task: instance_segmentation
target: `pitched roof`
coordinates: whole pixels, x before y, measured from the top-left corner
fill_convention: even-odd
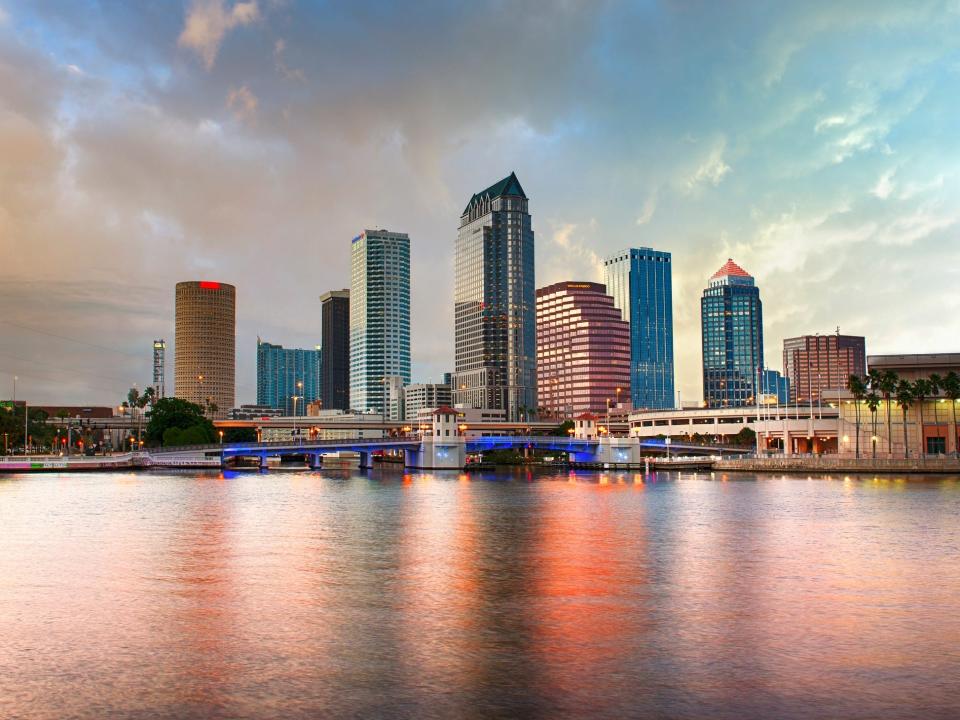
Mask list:
[[[726,276],[753,277],[744,270],[731,259],[727,259],[729,260],[715,273],[711,276],[711,280]]]
[[[464,213],[468,211],[471,205],[478,199],[488,197],[491,199],[508,195],[527,198],[514,172],[512,172],[509,176],[501,180],[482,191],[473,195],[465,208]]]
[[[582,420],[595,421],[599,419],[597,415],[592,413],[586,412],[574,418],[577,420]]]
[[[433,415],[444,415],[448,414],[455,415],[459,414],[458,411],[448,406],[440,406],[434,411]]]

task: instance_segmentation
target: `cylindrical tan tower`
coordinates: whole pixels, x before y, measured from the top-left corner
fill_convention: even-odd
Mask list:
[[[235,287],[228,284],[209,281],[189,281],[176,284],[175,373],[175,396],[207,408],[210,416],[216,418],[226,417],[235,404]]]

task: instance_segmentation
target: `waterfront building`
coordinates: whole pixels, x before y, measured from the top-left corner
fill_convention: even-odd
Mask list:
[[[163,339],[153,341],[153,386],[156,398],[161,398],[165,397],[165,354],[166,344]]]
[[[630,329],[630,398],[634,408],[663,409],[675,407],[672,296],[672,258],[670,253],[643,247],[623,250],[604,259],[606,292],[610,294]]]
[[[842,335],[838,334],[808,335],[784,339],[783,344],[783,356],[784,372],[790,382],[791,401],[818,403],[824,390],[828,388],[839,389],[845,388],[851,373],[862,377],[866,372],[865,337]]]
[[[321,352],[319,346],[314,349],[293,349],[265,342],[258,337],[257,342],[257,404],[280,409],[289,415],[305,413],[306,404],[316,400],[320,394]]]
[[[316,409],[306,417],[299,416],[296,428],[289,419],[265,420],[261,428],[261,437],[264,442],[286,441],[300,437],[308,441],[382,439],[387,435],[383,427],[384,417],[378,413],[355,413],[336,410],[322,410]],[[316,408],[317,403],[311,403],[311,407]],[[341,456],[339,452],[333,456]]]
[[[322,351],[320,401],[323,408],[349,410],[350,400],[350,289],[328,291],[320,296],[321,306],[321,329]]]
[[[462,406],[457,406],[449,410],[455,412],[457,424],[461,426],[460,433],[469,439],[492,436],[496,437],[504,435],[506,431],[502,425],[507,422],[506,409],[484,409]],[[421,431],[431,428],[436,411],[445,406],[438,408],[421,408],[416,415],[408,416],[407,420],[413,429]]]
[[[908,451],[910,458],[916,458],[921,453],[929,455],[954,454],[960,450],[960,430],[954,423],[954,411],[960,416],[960,401],[949,400],[942,392],[937,396],[930,396],[921,401],[912,399],[905,414],[894,398],[890,398],[889,409],[891,421],[888,432],[887,418],[888,402],[882,398],[875,414],[871,412],[865,400],[859,403],[859,448],[862,457],[871,457],[876,443],[877,457],[904,458]],[[871,370],[892,371],[900,378],[912,383],[919,379],[927,379],[932,375],[944,376],[951,372],[960,374],[960,353],[873,355],[867,357],[866,366]],[[847,454],[855,454],[857,443],[857,402],[846,389],[824,391],[824,401],[840,406],[842,422],[842,450]]]
[[[511,175],[471,197],[461,216],[455,252],[455,372],[453,382],[453,402],[478,408],[505,409],[509,419],[518,419],[536,407],[536,340],[534,238],[527,197],[515,174]]]
[[[284,409],[266,405],[245,404],[230,410],[229,419],[234,420],[255,420],[268,419],[274,417],[283,417],[285,413]]]
[[[175,297],[175,396],[206,408],[212,418],[225,418],[235,403],[235,349],[236,291],[233,285],[211,281],[189,281],[177,283]]]
[[[753,277],[730,259],[711,277],[701,299],[702,346],[704,399],[707,407],[737,407],[755,403],[758,377],[763,364],[762,302]]]
[[[449,384],[417,383],[409,385],[404,389],[405,419],[410,420],[416,419],[421,410],[428,410],[432,411],[442,406],[448,406],[452,404],[451,388]]]
[[[790,402],[790,390],[791,384],[788,378],[783,376],[779,371],[773,370],[764,370],[762,374],[762,383],[761,394],[765,396],[765,401],[769,403],[773,402],[778,404],[785,405]]]
[[[745,448],[754,449],[758,444],[761,452],[796,454],[819,454],[836,453],[839,427],[837,408],[827,405],[821,408],[805,406],[761,406],[759,416],[756,406],[747,405],[740,407],[689,408],[681,410],[649,411],[636,411],[629,414],[629,433],[646,441],[657,442],[669,437],[672,444],[716,445],[739,444]]]
[[[383,412],[387,403],[386,377],[399,375],[405,384],[410,382],[410,242],[407,234],[380,230],[365,230],[352,241],[351,259],[350,318],[350,405],[353,410]]]
[[[539,413],[552,417],[570,417],[587,412],[605,413],[609,406],[619,404],[621,393],[625,401],[629,396],[631,375],[630,326],[622,317],[611,296],[606,294],[605,286],[599,283],[566,281],[537,289],[537,380]]]

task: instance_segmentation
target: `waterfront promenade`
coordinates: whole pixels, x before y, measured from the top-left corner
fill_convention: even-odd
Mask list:
[[[711,467],[716,471],[809,473],[834,472],[889,474],[960,474],[960,457],[934,456],[919,458],[858,458],[846,455],[780,455],[771,457],[759,457],[753,456],[715,459]]]

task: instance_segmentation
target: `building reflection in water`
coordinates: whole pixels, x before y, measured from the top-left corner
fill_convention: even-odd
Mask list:
[[[541,475],[518,473],[421,474],[380,471],[242,474],[233,477],[175,474],[27,478],[0,484],[0,717],[497,717],[951,718],[960,715],[956,689],[960,635],[960,488],[956,479],[806,478],[618,473]]]

